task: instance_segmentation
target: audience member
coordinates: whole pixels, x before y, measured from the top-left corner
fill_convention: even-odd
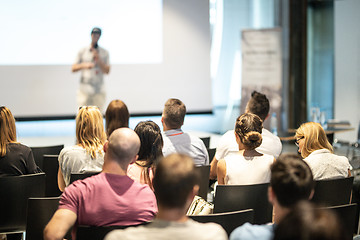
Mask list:
[[[236,152],[239,150],[234,133],[234,130],[229,130],[220,138],[213,161],[211,163],[210,179],[215,179],[217,175],[216,172],[218,160],[223,159],[227,155],[232,152]],[[265,95],[255,91],[251,95],[251,97],[246,107],[245,113],[251,113],[255,114],[260,117],[263,122],[268,118],[270,106],[269,101]],[[271,155],[277,158],[280,154],[282,150],[282,145],[280,139],[269,131],[263,127],[262,132],[262,143],[256,150],[261,153]]]
[[[274,235],[274,240],[342,240],[346,239],[346,234],[343,229],[340,222],[336,216],[329,210],[316,208],[308,202],[300,202],[290,213],[286,215],[276,228]]]
[[[262,141],[262,137],[261,133],[262,129],[262,120],[257,115],[250,113],[246,113],[237,118],[235,128],[235,133],[236,141],[238,144],[238,152],[229,154],[219,161],[217,165],[217,178],[219,184],[226,184],[241,185],[265,183],[270,181],[270,166],[275,160],[273,156],[260,153],[256,150],[260,145]]]
[[[64,188],[70,184],[70,176],[72,172],[95,171],[101,171],[104,160],[103,150],[103,145],[106,140],[106,136],[104,128],[102,115],[97,107],[93,106],[84,106],[79,111],[76,118],[76,135],[77,145],[66,147],[60,152],[59,157],[58,183],[60,191],[64,191]]]
[[[292,154],[285,154],[280,156],[276,162],[271,166],[271,179],[268,194],[269,202],[273,205],[274,211],[274,219],[275,225],[271,224],[263,225],[254,225],[247,223],[235,229],[230,236],[230,240],[256,240],[258,239],[267,240],[273,239],[274,227],[281,222],[284,217],[288,214],[295,205],[302,200],[307,200],[312,197],[314,185],[313,177],[309,166],[296,155]]]
[[[199,188],[199,177],[194,165],[193,160],[188,156],[181,154],[171,154],[160,161],[154,176],[153,184],[158,205],[159,211],[154,221],[147,225],[134,228],[129,228],[122,230],[115,230],[109,233],[104,240],[115,240],[119,239],[128,240],[132,239],[136,240],[149,239],[195,239],[200,240],[227,239],[227,235],[224,229],[220,226],[214,223],[199,223],[187,218],[186,213],[194,197],[197,193]]]
[[[183,102],[178,99],[169,99],[165,104],[163,112],[161,121],[163,126],[163,138],[164,142],[163,151],[164,157],[172,153],[181,153],[186,154],[193,158],[196,166],[209,165],[209,161],[208,152],[202,140],[196,136],[186,133],[181,130],[182,125],[183,125],[186,112],[186,108]]]
[[[6,106],[1,106],[0,109],[0,177],[9,176],[13,176],[31,174],[37,173],[41,172],[34,160],[33,154],[30,148],[18,142],[17,141],[15,120],[10,110]],[[22,233],[17,234],[7,234],[7,240],[18,240],[22,239]]]
[[[299,148],[298,150],[301,155],[310,167],[312,171],[315,180],[329,179],[343,177],[352,176],[350,171],[351,167],[348,160],[345,156],[338,156],[333,153],[333,149],[327,138],[325,131],[319,123],[309,122],[303,124],[297,129],[295,137],[296,139],[296,144]]]
[[[0,177],[7,176],[12,176],[30,174],[42,172],[37,166],[34,160],[33,154],[30,148],[22,144],[17,142],[15,120],[10,110],[6,106],[1,106],[0,109]]]
[[[106,125],[106,129],[107,137],[109,137],[114,130],[118,128],[124,127],[128,127],[129,125],[129,119],[130,117],[128,109],[126,105],[123,101],[119,100],[112,100],[109,104],[106,110],[105,115]]]
[[[134,130],[136,132],[140,139],[141,144],[140,147],[138,160],[134,163],[130,164],[128,170],[128,176],[137,181],[144,184],[148,184],[152,189],[152,181],[157,164],[158,160],[163,157],[162,149],[163,145],[163,141],[160,128],[157,124],[152,121],[143,121],[138,123]]]
[[[102,173],[82,180],[78,180],[66,188],[60,199],[59,208],[54,215],[44,230],[44,236],[46,240],[62,240],[65,235],[72,226],[83,225],[101,226],[116,225],[132,225],[139,224],[152,220],[157,211],[156,200],[153,191],[146,185],[138,183],[133,180],[126,175],[128,166],[132,162],[137,161],[137,156],[140,146],[140,139],[134,131],[128,128],[121,128],[114,131],[109,137],[109,141],[105,143],[104,148],[105,155],[103,169]],[[73,240],[75,235],[73,228]]]

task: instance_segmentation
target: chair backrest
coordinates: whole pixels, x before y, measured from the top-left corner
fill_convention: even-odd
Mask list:
[[[27,201],[29,197],[44,197],[45,193],[45,173],[37,173],[39,174],[34,174],[17,176],[1,177],[0,180],[0,233],[23,232],[26,228],[26,211]]]
[[[58,177],[57,179],[58,173],[59,164],[58,161],[58,155],[44,155],[43,168],[44,173],[45,171],[46,177],[45,196],[48,197],[56,197],[60,196],[62,192],[59,190],[58,183]]]
[[[81,180],[86,178],[89,177],[99,174],[101,172],[83,172],[81,173],[71,173],[70,179],[70,183],[72,183],[77,180]]]
[[[50,220],[57,209],[59,204],[60,197],[51,197],[49,198],[30,198],[28,199],[26,233],[26,240],[36,240],[43,239],[43,231],[46,225]]]
[[[339,219],[341,224],[345,231],[346,236],[345,236],[344,240],[349,240],[353,239],[353,235],[356,221],[356,213],[357,205],[358,204],[354,203],[352,204],[348,204],[337,206],[325,207],[325,209],[329,209],[335,212]]]
[[[200,139],[203,141],[206,148],[209,148],[210,144],[210,137],[201,137]]]
[[[267,196],[269,183],[263,183],[265,184],[243,185],[218,185],[216,188],[216,193],[214,199],[214,213],[219,213],[250,209],[254,209],[254,224],[264,224],[272,221],[272,205],[268,202],[268,198]]]
[[[146,222],[138,225],[122,226],[83,226],[81,225],[77,227],[76,235],[76,239],[79,240],[90,240],[88,239],[95,240],[102,240],[105,238],[106,234],[113,230],[118,229],[124,229],[130,227],[132,227],[149,224]]]
[[[254,215],[254,210],[252,209],[248,209],[246,210],[236,211],[232,212],[220,213],[205,215],[194,215],[188,216],[192,219],[198,222],[205,223],[212,222],[217,223],[223,227],[229,236],[232,231],[239,226],[247,222],[252,223],[253,223]]]
[[[216,148],[207,148],[208,153],[209,157],[209,163],[211,163],[214,157],[216,152]]]
[[[210,169],[210,165],[206,165],[204,166],[197,166],[196,168],[198,172],[199,170],[200,176],[200,183],[198,195],[206,200],[207,200],[207,195],[209,187],[209,181]]]
[[[314,195],[311,201],[317,204],[320,204],[326,206],[335,206],[340,205],[349,204],[351,200],[351,195],[354,177],[349,177],[347,178],[343,178],[327,180],[320,180],[316,181],[315,186]]]
[[[43,170],[43,155],[47,154],[48,155],[59,155],[60,151],[64,148],[64,145],[56,145],[52,146],[36,147],[31,147],[31,151],[32,150],[35,162],[39,168]]]

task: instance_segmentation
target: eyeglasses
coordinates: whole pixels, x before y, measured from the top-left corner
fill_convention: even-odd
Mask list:
[[[298,148],[299,146],[299,141],[305,137],[303,136],[295,140],[295,144]]]

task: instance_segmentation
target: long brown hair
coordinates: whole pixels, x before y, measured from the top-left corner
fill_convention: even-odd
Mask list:
[[[76,134],[77,144],[81,145],[90,154],[92,158],[96,158],[96,154],[102,151],[103,146],[106,140],[106,136],[104,128],[103,119],[102,115],[97,107],[93,106],[85,106],[81,107],[76,118]]]
[[[129,125],[129,117],[130,117],[128,109],[126,105],[123,101],[119,100],[114,100],[109,103],[105,113],[106,125],[106,133],[108,137],[109,137],[112,132],[116,129],[123,127],[128,127]]]
[[[17,141],[16,136],[16,131],[15,120],[11,112],[7,107],[1,105],[0,110],[0,156],[2,157],[6,155],[6,148],[8,143],[15,142]]]

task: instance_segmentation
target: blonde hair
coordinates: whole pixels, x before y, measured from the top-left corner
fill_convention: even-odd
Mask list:
[[[304,138],[304,146],[301,150],[301,155],[304,159],[305,158],[310,155],[313,151],[321,149],[327,149],[331,152],[333,153],[333,149],[331,144],[329,142],[325,132],[321,125],[318,123],[312,122],[308,122],[303,124],[297,129],[295,136],[296,139]]]
[[[243,114],[237,118],[235,126],[235,133],[239,136],[240,140],[244,145],[246,150],[252,150],[260,146],[262,142],[262,134],[261,136],[263,126],[262,121],[259,116],[256,115],[251,113],[245,113]]]
[[[11,112],[7,107],[1,105],[0,110],[0,156],[2,157],[6,155],[6,150],[7,144],[12,142],[16,142],[16,131],[15,120]]]
[[[81,145],[90,154],[92,158],[96,158],[96,153],[102,152],[103,145],[106,140],[106,136],[104,128],[103,119],[102,115],[97,107],[93,106],[85,106],[80,108],[76,118],[76,134],[77,144]]]

